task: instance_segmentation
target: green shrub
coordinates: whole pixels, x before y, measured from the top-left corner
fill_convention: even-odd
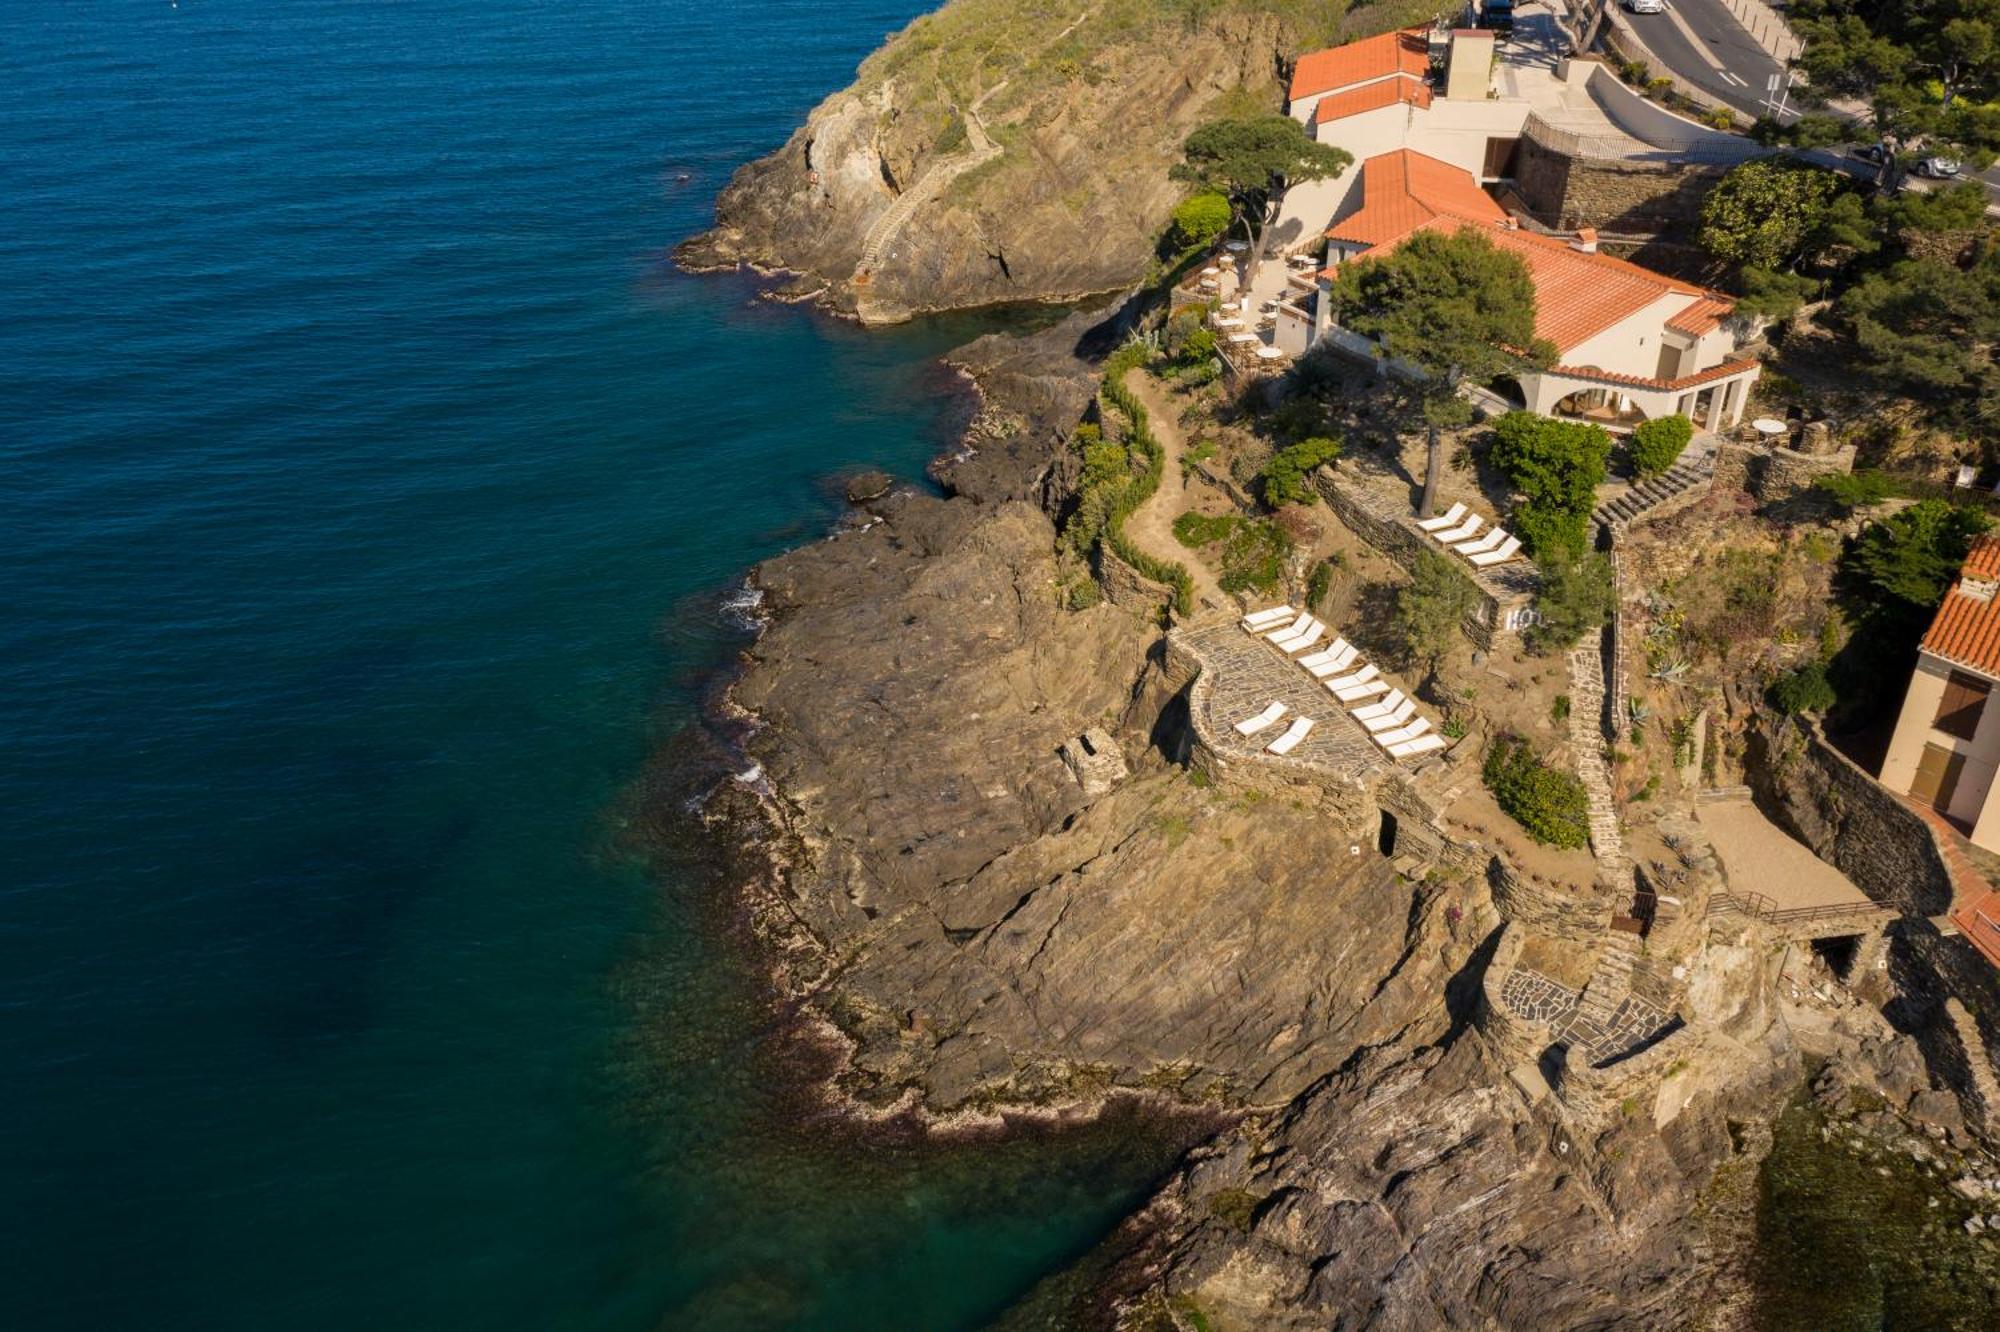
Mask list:
[[[1850,473],[1836,473],[1819,476],[1814,483],[1815,489],[1845,512],[1879,503],[1894,493],[1896,484],[1891,476],[1878,470],[1866,469]]]
[[[1420,661],[1433,668],[1450,650],[1458,638],[1463,620],[1479,604],[1480,594],[1467,576],[1449,559],[1433,551],[1419,550],[1410,581],[1398,589],[1391,625],[1411,659]]]
[[[1231,515],[1210,516],[1188,510],[1175,519],[1172,530],[1176,538],[1181,544],[1190,548],[1198,548],[1227,538],[1240,520]]]
[[[1579,642],[1587,634],[1601,628],[1610,617],[1616,594],[1609,559],[1599,554],[1576,560],[1542,565],[1542,587],[1535,603],[1541,621],[1527,630],[1524,636],[1527,644],[1535,652],[1563,651]]]
[[[1587,846],[1589,825],[1588,796],[1578,777],[1541,762],[1525,740],[1504,735],[1493,742],[1482,768],[1482,778],[1501,809],[1520,824],[1536,842],[1571,849]]]
[[[1328,561],[1320,561],[1314,567],[1308,579],[1306,595],[1306,609],[1315,610],[1324,600],[1331,588],[1333,568]]]
[[[1174,612],[1186,617],[1194,608],[1194,580],[1182,564],[1158,559],[1142,550],[1123,533],[1123,521],[1156,491],[1164,468],[1164,449],[1151,433],[1145,407],[1123,383],[1127,373],[1144,365],[1152,354],[1145,345],[1130,341],[1107,359],[1101,390],[1102,397],[1123,414],[1131,426],[1126,468],[1122,477],[1101,469],[1097,483],[1085,485],[1077,511],[1063,535],[1081,552],[1101,541],[1121,559],[1145,577],[1172,587]],[[1141,471],[1131,472],[1132,461],[1141,462]],[[1086,445],[1086,475],[1091,469]]]
[[[1232,220],[1232,209],[1228,198],[1219,192],[1202,191],[1187,198],[1173,210],[1170,237],[1171,248],[1182,253],[1207,248],[1226,232]]]
[[[1291,541],[1276,524],[1267,520],[1238,519],[1224,546],[1218,580],[1220,587],[1227,592],[1255,590],[1268,592],[1276,588],[1283,579],[1284,564],[1292,549]]]
[[[1665,472],[1677,462],[1693,434],[1693,424],[1684,416],[1677,414],[1644,422],[1633,430],[1629,444],[1629,456],[1636,471],[1643,477]]]
[[[1771,704],[1784,714],[1823,713],[1832,708],[1837,700],[1834,688],[1828,678],[1825,666],[1815,661],[1787,673],[1774,682],[1769,691]]]
[[[1603,482],[1611,440],[1601,427],[1516,411],[1503,416],[1495,425],[1495,440],[1489,457],[1525,497],[1511,517],[1510,524],[1537,561],[1580,558],[1587,544],[1591,511],[1595,508],[1597,487]]]
[[[1264,500],[1274,507],[1289,503],[1311,503],[1315,494],[1304,478],[1311,470],[1338,457],[1341,451],[1341,444],[1332,438],[1316,437],[1302,440],[1277,451],[1260,474]]]

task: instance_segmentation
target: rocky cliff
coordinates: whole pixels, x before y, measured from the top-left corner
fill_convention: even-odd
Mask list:
[[[853,86],[823,101],[778,152],[742,168],[719,198],[715,229],[680,247],[679,262],[696,269],[746,264],[793,273],[791,295],[811,295],[868,320],[891,321],[919,312],[1011,301],[1064,298],[1125,287],[1144,274],[1172,207],[1185,191],[1167,177],[1189,130],[1218,115],[1282,109],[1281,69],[1300,51],[1329,40],[1342,28],[1344,6],[1333,0],[952,0],[937,12],[915,20],[863,65]],[[1359,32],[1391,27],[1393,5],[1345,16]]]

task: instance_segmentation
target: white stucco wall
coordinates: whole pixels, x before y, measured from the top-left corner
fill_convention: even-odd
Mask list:
[[[1577,366],[1589,366],[1618,373],[1649,377],[1657,376],[1666,318],[1688,305],[1688,297],[1670,294],[1650,302],[1647,306],[1563,353],[1561,363]]]
[[[1973,841],[1990,848],[2000,839],[2000,808],[1987,817],[1988,798],[2000,760],[2000,702],[1990,699],[1972,739],[1962,739],[1934,729],[1933,724],[1950,673],[1958,667],[1929,653],[1920,653],[1881,773],[1883,784],[1900,793],[1908,793],[1927,745],[1935,744],[1966,759],[1947,814],[1974,828]]]

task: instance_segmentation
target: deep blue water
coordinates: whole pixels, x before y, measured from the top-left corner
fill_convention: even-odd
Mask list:
[[[1101,1235],[1167,1158],[1141,1136],[1106,1130],[953,1151],[852,1138],[799,1118],[759,996],[715,931],[717,888],[697,840],[651,855],[628,828],[648,756],[697,716],[700,687],[743,641],[717,603],[749,561],[818,536],[836,515],[824,478],[862,463],[917,476],[960,410],[929,358],[974,331],[967,321],[875,334],[755,300],[746,281],[674,274],[666,249],[702,224],[730,168],[775,144],[922,0],[118,0],[49,4],[0,6],[0,1110],[0,1326],[39,1328],[973,1327]]]

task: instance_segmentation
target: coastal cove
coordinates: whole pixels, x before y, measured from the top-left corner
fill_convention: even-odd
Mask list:
[[[14,198],[0,229],[0,448],[14,480],[0,506],[0,550],[18,581],[0,616],[6,921],[0,931],[6,1277],[9,1324],[37,1328],[791,1327],[980,1327],[1097,1242],[1147,1196],[1194,1132],[1115,1109],[1101,1124],[930,1145],[896,1124],[865,1132],[834,1125],[809,1099],[811,1063],[748,965],[726,903],[728,867],[685,806],[720,777],[689,731],[750,636],[740,578],[750,563],[819,539],[841,518],[840,474],[877,467],[914,484],[965,423],[967,394],[936,358],[993,323],[953,316],[882,333],[762,300],[748,276],[685,277],[666,251],[702,226],[729,171],[772,147],[924,0],[536,4],[116,3],[14,16],[0,62],[13,115],[0,155]]]

